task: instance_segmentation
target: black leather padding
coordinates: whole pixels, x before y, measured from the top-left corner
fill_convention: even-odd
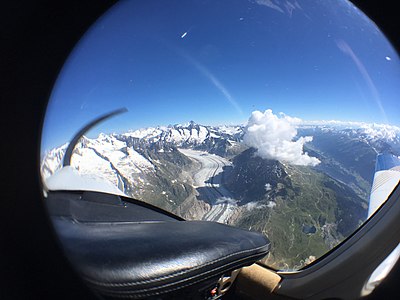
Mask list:
[[[260,234],[213,222],[201,221],[191,221],[161,220],[130,222],[85,222],[59,215],[52,217],[53,222],[67,256],[86,282],[101,294],[109,296],[138,299],[166,293],[187,287],[237,268],[251,264],[265,256],[269,252],[270,243],[268,239]]]
[[[96,192],[51,191],[46,198],[46,205],[67,257],[86,282],[101,295],[113,298],[130,298],[137,299],[161,295],[166,296],[180,292],[186,295],[187,287],[194,289],[214,284],[221,275],[227,272],[253,263],[267,254],[270,246],[269,240],[261,234],[213,222],[199,221],[187,221],[151,205],[132,199]]]

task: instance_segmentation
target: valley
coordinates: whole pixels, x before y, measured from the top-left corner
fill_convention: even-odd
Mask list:
[[[198,219],[223,223],[227,223],[230,217],[238,207],[236,201],[232,198],[232,194],[224,187],[222,176],[217,176],[223,172],[223,168],[232,164],[226,159],[216,155],[205,152],[187,149],[179,149],[179,151],[188,157],[197,161],[200,165],[199,169],[195,170],[192,175],[195,187],[198,193],[197,200],[207,202],[212,208],[204,215]]]
[[[255,149],[246,145],[243,141],[245,126],[205,126],[191,122],[187,124],[143,129],[120,134],[102,134],[96,139],[83,138],[75,148],[71,165],[83,174],[94,174],[112,183],[128,196],[157,206],[189,220],[201,220],[218,222],[260,232],[266,235],[272,242],[271,253],[261,262],[271,267],[282,270],[296,270],[315,260],[337,245],[363,223],[366,218],[376,152],[386,148],[397,154],[400,138],[390,135],[390,140],[375,134],[369,138],[366,131],[318,126],[306,126],[298,129],[298,136],[313,136],[304,146],[304,150],[321,162],[316,166],[301,166],[274,159],[261,158]],[[46,153],[41,163],[42,176],[44,181],[60,168],[66,144]]]

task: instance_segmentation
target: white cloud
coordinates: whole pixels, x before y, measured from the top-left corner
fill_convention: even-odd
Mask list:
[[[248,211],[250,211],[256,209],[263,209],[267,207],[271,207],[264,204],[260,204],[256,201],[252,201],[252,202],[247,203],[245,206]]]
[[[307,142],[313,141],[311,136],[301,137],[298,140],[294,141],[293,140],[297,134],[297,130],[292,122],[297,123],[301,121],[300,119],[287,116],[281,113],[279,117],[273,114],[272,110],[268,109],[264,113],[260,111],[253,111],[245,129],[244,142],[249,146],[257,149],[257,155],[263,158],[270,159],[274,159],[296,165],[306,165],[315,166],[321,162],[315,157],[310,157],[308,154],[303,152],[303,145]]]
[[[220,204],[224,204],[237,205],[238,200],[232,199],[234,198],[226,197],[222,197],[217,199],[215,204],[217,205]]]
[[[291,117],[286,115],[285,113],[281,112],[280,111],[279,115],[293,125],[299,125],[303,123],[303,120],[299,118],[295,117]]]
[[[260,204],[260,203],[256,201],[252,201],[243,206],[249,211],[251,211],[255,209],[259,209],[272,208],[276,206],[276,203],[273,201],[268,201],[268,203],[266,204]]]

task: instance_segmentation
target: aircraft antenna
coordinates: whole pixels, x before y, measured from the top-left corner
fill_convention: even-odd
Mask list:
[[[63,167],[71,165],[71,158],[75,147],[78,142],[86,132],[101,122],[114,116],[118,114],[123,113],[128,111],[127,108],[121,108],[101,116],[97,118],[88,124],[76,133],[75,135],[69,144],[66,150],[63,161]]]

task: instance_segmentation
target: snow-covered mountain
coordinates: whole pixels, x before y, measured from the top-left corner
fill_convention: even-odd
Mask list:
[[[358,138],[370,142],[388,143],[394,145],[400,145],[400,127],[392,125],[371,123],[357,122],[326,121],[303,121],[297,125],[299,129],[315,129],[317,128],[325,132],[333,132],[342,133],[354,138]]]
[[[192,122],[182,125],[148,128],[119,134],[101,134],[93,140],[84,136],[76,146],[71,161],[71,166],[82,174],[95,175],[112,183],[127,195],[160,207],[188,219],[203,219],[212,216],[211,220],[221,221],[241,227],[262,232],[274,241],[273,263],[278,268],[283,268],[280,264],[291,266],[299,262],[278,256],[288,250],[288,237],[294,236],[296,242],[304,248],[304,255],[321,255],[334,246],[356,229],[365,218],[374,170],[376,152],[388,151],[400,156],[400,129],[396,127],[359,124],[350,126],[342,124],[296,124],[297,139],[304,136],[312,137],[304,146],[303,150],[321,162],[315,166],[300,166],[258,156],[256,150],[245,145],[243,141],[247,128],[243,126],[206,126]],[[60,169],[67,144],[47,152],[42,161],[41,169],[44,180]],[[319,250],[311,249],[308,242],[304,244],[303,234],[311,235],[318,240]],[[298,253],[293,248],[287,257],[295,257]],[[294,212],[299,215],[287,222]]]
[[[153,150],[161,153],[165,151],[169,152],[174,148],[190,148],[205,151],[223,156],[233,156],[246,149],[242,142],[245,126],[211,126],[199,125],[192,121],[187,124],[152,127],[119,134],[101,134],[95,139],[83,138],[76,147],[71,164],[84,172],[88,171],[106,175],[113,182],[118,182],[116,174],[121,174],[124,178],[132,179],[133,174],[149,173],[157,167],[157,161],[143,155],[143,150]],[[392,151],[400,150],[400,128],[395,126],[363,123],[326,122],[318,122],[297,124],[298,135],[323,136],[338,136],[342,139],[346,137],[368,144],[376,151],[382,151],[389,147],[393,147]],[[41,168],[42,173],[45,179],[60,168],[63,156],[68,144],[64,144],[47,152],[42,161]],[[105,173],[100,172],[108,169]]]
[[[75,147],[71,162],[71,165],[83,174],[95,174],[99,177],[109,181],[124,191],[124,186],[131,185],[135,182],[135,185],[143,181],[141,174],[147,174],[155,171],[156,163],[140,154],[131,147],[127,147],[125,143],[117,139],[111,135],[100,134],[97,139],[91,139],[84,137],[81,140]],[[61,168],[63,157],[68,144],[66,144],[61,147],[51,150],[45,157],[42,163],[41,171],[44,178],[48,177],[56,171]]]
[[[233,154],[237,154],[243,134],[243,126],[221,126],[217,127],[200,125],[192,121],[184,125],[171,125],[167,127],[163,126],[136,130],[114,136],[118,139],[125,142],[127,146],[152,149],[159,151],[167,151],[172,147],[188,148],[205,151],[223,156],[228,156]]]
[[[47,152],[41,162],[41,172],[43,179],[47,178],[53,174],[53,173],[61,168],[63,158],[68,145],[68,143],[65,144],[57,148],[55,148]]]
[[[182,168],[190,164],[191,160],[177,150],[178,147],[202,150],[212,153],[216,153],[222,156],[232,155],[240,151],[243,146],[240,142],[243,129],[239,126],[232,127],[224,126],[218,127],[204,126],[191,122],[185,125],[178,125],[163,127],[148,128],[129,132],[122,134],[101,134],[94,139],[83,137],[76,146],[70,164],[82,174],[93,174],[110,182],[128,195],[140,199],[145,199],[155,204],[159,201],[165,201],[175,207],[189,194],[193,192],[192,187],[184,182],[188,179],[182,177]],[[41,170],[44,181],[55,172],[61,168],[63,158],[67,144],[46,153],[41,164]]]
[[[185,125],[161,126],[141,129],[120,134],[100,134],[95,140],[83,137],[75,148],[72,158],[72,166],[84,174],[93,174],[106,179],[122,190],[138,197],[142,192],[150,190],[145,186],[159,179],[160,173],[175,170],[171,176],[178,176],[181,172],[180,167],[184,166],[191,161],[176,148],[186,148],[204,151],[224,157],[232,158],[248,148],[243,142],[243,136],[246,130],[244,126],[208,126],[197,124],[192,121]],[[299,136],[313,136],[313,141],[304,145],[306,150],[319,158],[322,163],[317,167],[336,179],[352,184],[352,188],[366,191],[373,174],[374,157],[377,152],[390,151],[400,155],[400,128],[395,126],[360,123],[347,124],[342,123],[322,122],[313,124],[305,123],[295,125]],[[51,150],[45,155],[41,164],[42,177],[47,178],[61,167],[63,157],[67,144]]]
[[[194,121],[190,121],[188,124],[182,125],[179,124],[167,127],[163,126],[152,128],[140,129],[123,134],[121,136],[137,138],[151,143],[154,142],[158,142],[171,143],[177,146],[193,145],[198,145],[205,142],[210,139],[226,139],[232,141],[239,141],[243,130],[243,126],[221,126],[215,127],[196,124]]]

